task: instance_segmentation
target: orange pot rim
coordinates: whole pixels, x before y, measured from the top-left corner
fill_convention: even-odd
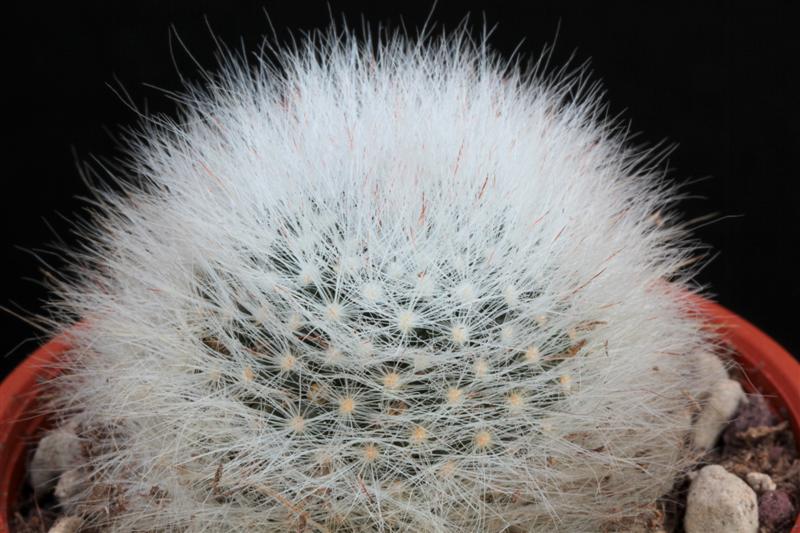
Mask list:
[[[8,533],[10,514],[15,505],[25,473],[28,453],[32,444],[40,434],[46,420],[38,411],[40,384],[58,374],[56,363],[69,346],[68,334],[63,334],[40,347],[12,371],[0,385],[0,533]],[[693,296],[699,312],[707,317],[708,321],[736,351],[737,360],[748,378],[742,385],[750,392],[759,391],[770,399],[772,403],[791,423],[797,442],[800,447],[800,364],[780,345],[748,321],[720,305],[705,299]],[[800,516],[797,516],[794,528],[800,529]]]

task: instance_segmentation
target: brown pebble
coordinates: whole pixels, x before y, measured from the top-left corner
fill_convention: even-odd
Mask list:
[[[722,437],[723,441],[726,446],[737,445],[743,444],[742,440],[739,435],[752,427],[767,426],[771,426],[777,423],[777,419],[762,395],[753,395],[748,397],[748,401],[741,403],[733,419],[724,432]]]
[[[781,445],[775,445],[770,447],[768,456],[770,463],[777,463],[781,459],[791,454],[788,449]]]
[[[795,516],[795,509],[788,494],[781,490],[765,491],[759,498],[758,510],[760,526],[763,528],[768,528],[775,529],[788,524]]]

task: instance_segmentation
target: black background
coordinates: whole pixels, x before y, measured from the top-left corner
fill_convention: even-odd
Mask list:
[[[471,3],[438,1],[430,19],[452,29],[468,12],[477,31],[484,20],[497,26],[491,41],[494,48],[508,56],[519,44],[521,53],[537,56],[546,44],[556,41],[552,64],[561,65],[574,54],[576,65],[590,58],[593,78],[602,80],[612,114],[620,113],[640,135],[636,141],[678,143],[669,160],[670,176],[690,183],[685,190],[693,196],[680,206],[688,219],[714,213],[716,222],[699,227],[695,234],[718,254],[699,276],[723,304],[750,319],[795,354],[799,354],[797,265],[790,258],[797,254],[800,146],[797,71],[800,60],[797,21],[782,4],[739,10],[729,4],[680,7],[671,2],[660,6],[518,2]],[[121,126],[135,123],[136,116],[107,85],[125,88],[135,104],[152,112],[173,112],[173,103],[150,84],[168,90],[180,89],[180,75],[197,79],[197,69],[173,37],[170,49],[171,26],[201,65],[214,69],[215,44],[205,18],[218,39],[230,46],[256,50],[262,35],[270,32],[265,9],[282,41],[293,32],[326,27],[332,15],[345,14],[352,25],[361,26],[361,15],[373,25],[399,26],[402,18],[410,31],[420,26],[430,14],[432,3],[331,2],[131,2],[122,7],[109,2],[57,3],[53,7],[29,1],[4,10],[4,31],[8,41],[3,62],[3,175],[2,306],[36,313],[45,294],[39,264],[28,251],[56,240],[54,233],[71,242],[67,222],[83,205],[75,196],[86,193],[75,160],[119,155],[112,136]],[[6,312],[0,312],[0,368],[4,374],[40,341],[34,328]]]

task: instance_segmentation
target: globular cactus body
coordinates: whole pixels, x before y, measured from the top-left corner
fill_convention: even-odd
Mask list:
[[[505,65],[459,33],[428,44],[395,37],[361,49],[353,38],[324,37],[284,56],[279,70],[264,64],[252,71],[231,63],[203,89],[186,93],[181,121],[152,120],[132,142],[130,171],[141,183],[98,193],[99,215],[85,228],[88,250],[73,255],[76,268],[58,287],[60,316],[81,318],[65,376],[56,381],[55,405],[84,441],[86,486],[66,506],[97,525],[120,531],[411,531],[592,530],[634,514],[663,494],[691,460],[686,445],[692,406],[712,385],[710,376],[696,373],[692,354],[708,348],[710,339],[689,311],[688,275],[682,268],[692,250],[668,215],[675,194],[646,154],[630,149],[580,75],[550,79]]]

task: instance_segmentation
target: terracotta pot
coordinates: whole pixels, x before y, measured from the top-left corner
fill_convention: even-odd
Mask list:
[[[0,383],[0,533],[8,533],[10,519],[24,480],[28,453],[46,422],[46,418],[39,413],[39,387],[41,382],[57,375],[56,363],[68,346],[67,337],[63,336],[46,343],[29,356]]]
[[[50,364],[56,362],[68,345],[67,337],[59,337],[42,346],[13,371],[0,385],[0,533],[7,533],[9,520],[24,479],[26,462],[32,445],[46,421],[43,416],[35,414],[39,405],[39,383],[53,376],[56,372]],[[771,398],[774,407],[790,420],[798,443],[800,443],[800,365],[777,343],[744,319],[717,304],[704,300],[699,301],[702,313],[708,315],[710,322],[736,350],[739,362],[748,377],[743,386],[751,392],[758,390]],[[795,528],[800,529],[800,515],[796,520]]]

